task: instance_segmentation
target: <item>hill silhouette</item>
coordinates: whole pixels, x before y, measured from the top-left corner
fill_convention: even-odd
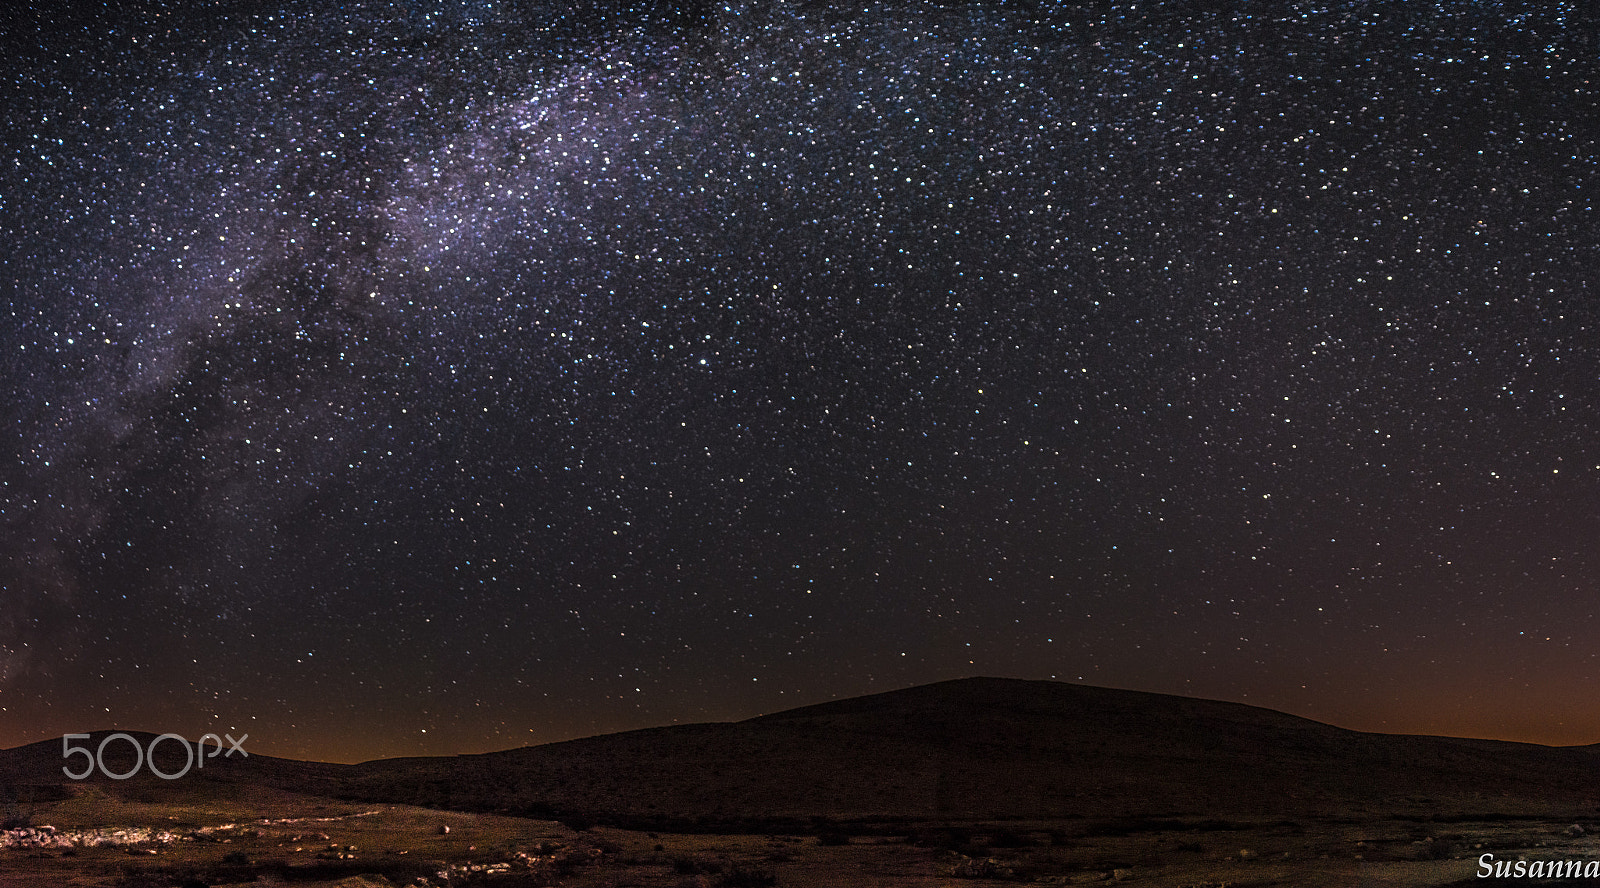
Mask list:
[[[121,799],[178,804],[200,801],[246,800],[264,790],[277,790],[306,795],[336,795],[352,771],[349,765],[297,761],[253,753],[228,755],[215,753],[215,746],[208,743],[205,758],[190,758],[181,745],[171,739],[155,745],[154,764],[161,773],[181,776],[168,780],[152,772],[150,759],[138,760],[131,743],[120,739],[101,745],[109,737],[118,733],[130,736],[146,751],[158,735],[149,732],[100,730],[89,733],[88,739],[74,738],[70,745],[96,752],[110,774],[130,774],[126,779],[113,779],[94,766],[81,781],[63,773],[64,766],[77,775],[93,764],[80,753],[65,759],[60,738],[0,751],[0,806],[58,801],[90,788]]]
[[[1359,732],[1248,705],[1044,681],[971,678],[814,705],[737,722],[653,728],[479,755],[381,760],[351,766],[300,762],[254,755],[244,761],[215,760],[179,781],[94,779],[109,792],[200,794],[256,786],[356,799],[541,816],[566,816],[665,828],[824,818],[884,818],[930,820],[1154,816],[1552,814],[1595,811],[1600,802],[1600,749]],[[61,772],[61,742],[57,740],[0,752],[0,783],[73,791]],[[182,752],[174,745],[168,771],[182,767]]]
[[[940,819],[1007,817],[1047,818],[1152,814],[1302,813],[1592,810],[1600,800],[1596,747],[1555,747],[1481,740],[1363,733],[1247,705],[1044,681],[970,678],[815,705],[738,722],[649,729],[475,756],[380,761],[360,765],[346,790],[372,800],[415,793],[409,801],[507,811],[578,811],[600,816],[732,818],[885,817]]]

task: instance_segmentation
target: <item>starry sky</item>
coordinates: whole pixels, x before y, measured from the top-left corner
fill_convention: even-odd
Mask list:
[[[486,751],[637,727],[732,718],[971,674],[1046,678],[1255,703],[1353,728],[1572,743],[1600,742],[1600,304],[1595,293],[1600,24],[1576,2],[740,2],[683,4],[453,0],[37,4],[0,24],[0,441],[0,747],[94,729],[249,733],[251,751],[328,760]]]

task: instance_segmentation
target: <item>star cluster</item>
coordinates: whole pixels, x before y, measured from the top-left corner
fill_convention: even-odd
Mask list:
[[[730,717],[967,674],[1045,677],[1254,702],[1354,727],[1581,743],[1600,738],[1592,708],[1600,419],[1593,206],[1598,32],[1577,4],[1451,3],[542,4],[469,0],[36,9],[6,25],[0,153],[0,374],[5,451],[0,488],[0,745],[115,725],[162,732],[238,726],[268,753],[340,759],[492,749],[628,727]]]

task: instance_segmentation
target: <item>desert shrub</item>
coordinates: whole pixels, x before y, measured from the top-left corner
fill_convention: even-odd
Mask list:
[[[0,787],[0,829],[17,829],[29,827],[32,823],[32,815],[19,806],[15,791],[11,786]]]
[[[716,884],[721,888],[770,888],[777,883],[776,875],[770,870],[756,869],[748,869],[736,864],[725,873],[720,876]]]
[[[1442,860],[1449,859],[1455,855],[1457,850],[1455,844],[1447,840],[1426,840],[1415,845],[1414,858],[1418,860]]]
[[[1183,821],[1174,819],[1160,819],[1136,817],[1131,817],[1092,823],[1085,827],[1083,835],[1094,837],[1124,837],[1139,833],[1171,831],[1182,831],[1189,827]]]
[[[957,878],[988,879],[1005,880],[1016,879],[1018,875],[1014,868],[992,859],[964,857],[950,867],[950,875]]]
[[[560,878],[553,873],[534,872],[532,873],[507,873],[493,874],[473,873],[453,880],[450,884],[463,886],[463,888],[515,888],[552,888],[561,884]]]
[[[919,846],[934,848],[942,850],[955,850],[971,846],[972,842],[971,830],[960,827],[945,827],[922,831],[915,834],[914,843]]]
[[[523,805],[518,813],[522,816],[532,819],[547,820],[555,819],[559,814],[553,805],[543,801],[535,801]]]
[[[338,860],[318,860],[301,863],[279,858],[260,862],[242,873],[239,868],[218,866],[208,872],[218,882],[265,881],[290,882],[334,882],[357,876],[379,876],[399,885],[415,883],[418,878],[432,877],[437,867],[420,859],[403,859],[389,860],[378,858]]]
[[[1545,819],[1546,815],[1540,814],[1517,814],[1501,812],[1486,812],[1482,813],[1435,814],[1425,815],[1403,814],[1393,816],[1397,820],[1420,821],[1443,823],[1536,821]]]
[[[1030,847],[1035,844],[1033,838],[1025,834],[1009,829],[998,829],[990,836],[989,846],[994,848],[1013,849]]]
[[[591,829],[596,825],[593,819],[582,814],[570,814],[558,820],[562,825],[576,832],[585,832]]]
[[[168,866],[142,867],[130,865],[124,868],[120,876],[113,884],[118,888],[210,888],[211,882],[190,869],[176,869]]]
[[[120,875],[112,884],[117,888],[169,888],[176,883],[174,875],[163,868],[148,868],[129,865],[124,867]]]
[[[1125,817],[1116,819],[1097,821],[1086,825],[1081,834],[1086,837],[1123,837],[1142,833],[1165,832],[1199,832],[1234,831],[1245,829],[1245,825],[1215,818],[1192,821],[1185,821],[1173,818]],[[1275,825],[1304,829],[1300,825],[1287,821],[1282,821]]]
[[[239,866],[246,865],[250,862],[248,856],[244,851],[231,851],[222,858],[222,864]]]
[[[679,875],[717,874],[722,872],[724,868],[722,861],[711,858],[703,858],[683,855],[673,857],[672,866],[674,872]]]

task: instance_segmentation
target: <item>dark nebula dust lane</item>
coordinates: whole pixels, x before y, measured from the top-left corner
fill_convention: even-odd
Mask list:
[[[413,0],[403,3],[36,5],[0,27],[0,284],[8,294],[0,327],[0,746],[114,726],[161,732],[246,729],[263,752],[328,759],[480,751],[644,725],[746,716],[818,700],[979,673],[1057,679],[1251,702],[1359,728],[1578,743],[1600,740],[1595,698],[1600,477],[1600,306],[1593,291],[1600,29],[1579,4],[1433,3],[576,4]]]

